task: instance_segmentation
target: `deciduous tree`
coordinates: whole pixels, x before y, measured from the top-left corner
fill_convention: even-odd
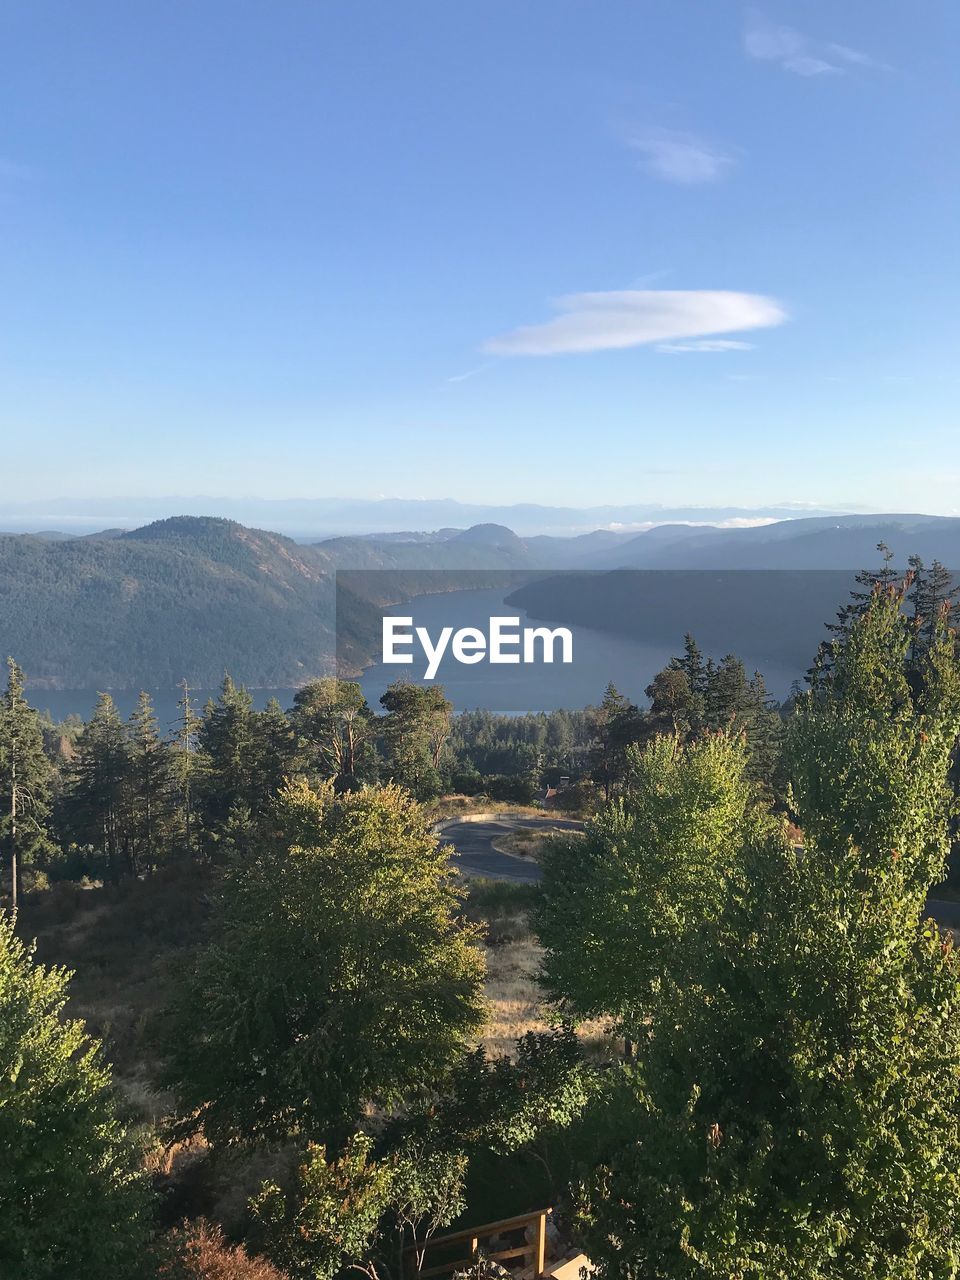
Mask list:
[[[445,855],[420,808],[398,789],[364,790],[335,798],[329,786],[316,792],[298,783],[283,792],[273,818],[279,835],[273,846],[233,867],[226,886],[219,926],[187,977],[168,1032],[170,1076],[184,1103],[213,1139],[277,1138],[295,1134],[321,1141],[342,1140],[369,1101],[391,1104],[438,1079],[483,1021],[482,960],[470,928],[456,921],[457,899]]]
[[[960,965],[951,945],[923,915],[926,891],[942,874],[953,801],[946,779],[960,724],[960,694],[953,636],[940,626],[917,688],[906,677],[912,629],[900,591],[879,586],[837,646],[826,678],[799,702],[787,747],[795,818],[803,832],[803,849],[793,848],[774,817],[740,802],[745,760],[736,740],[717,738],[716,785],[689,789],[700,745],[685,748],[672,773],[661,743],[650,747],[649,778],[632,811],[608,817],[605,840],[592,837],[601,872],[592,882],[606,905],[589,908],[585,931],[568,912],[569,937],[561,948],[555,930],[568,889],[548,874],[545,941],[554,984],[630,1020],[637,1038],[637,1064],[626,1071],[635,1102],[580,1202],[588,1249],[603,1274],[686,1278],[743,1276],[907,1280],[957,1276],[960,1265]],[[601,964],[616,961],[596,921],[605,919],[617,940],[639,943],[639,957],[623,952],[616,977],[602,985]],[[574,986],[566,955],[576,952],[595,981]],[[656,931],[647,944],[625,923],[639,918]],[[664,789],[652,787],[652,771],[668,772]]]

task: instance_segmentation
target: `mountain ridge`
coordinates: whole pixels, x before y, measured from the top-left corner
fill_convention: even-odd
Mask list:
[[[348,615],[358,641],[351,651],[360,667],[378,626],[378,608],[418,593],[456,590],[458,571],[481,571],[483,584],[496,585],[499,571],[598,570],[635,567],[654,569],[850,569],[879,564],[878,540],[892,545],[897,568],[905,568],[909,554],[960,566],[960,518],[889,514],[876,516],[817,517],[743,529],[661,527],[633,536],[604,529],[568,537],[520,537],[510,528],[489,523],[459,531],[448,527],[414,541],[372,536],[329,539],[313,545],[221,517],[175,516],[109,536],[57,539],[30,534],[0,535],[0,653],[16,655],[33,687],[130,689],[174,686],[181,678],[205,688],[218,683],[226,670],[252,687],[292,687],[332,670],[335,620],[334,574],[342,569],[379,571],[368,592],[356,578]]]

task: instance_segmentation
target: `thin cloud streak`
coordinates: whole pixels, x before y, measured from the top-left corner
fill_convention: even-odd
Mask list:
[[[545,323],[521,327],[485,342],[483,349],[490,354],[510,356],[535,356],[584,353],[674,342],[680,340],[777,326],[788,320],[788,313],[779,301],[763,295],[730,291],[628,290],[571,294],[554,303],[559,314]]]
[[[650,173],[663,180],[682,185],[698,185],[719,180],[733,163],[732,157],[707,141],[692,134],[663,129],[648,129],[630,137],[627,144],[642,156],[643,166]]]
[[[682,343],[660,343],[655,347],[658,352],[673,354],[700,352],[714,353],[749,350],[755,349],[755,344],[738,340],[720,339],[705,339]]]
[[[889,71],[890,67],[863,51],[840,44],[820,42],[814,40],[792,27],[773,23],[761,14],[754,12],[748,16],[744,37],[744,47],[747,54],[754,59],[776,63],[784,70],[807,78],[843,74],[851,67]]]
[[[447,378],[446,382],[451,384],[460,383],[470,379],[480,374],[490,367],[489,362],[460,374],[454,375]]]

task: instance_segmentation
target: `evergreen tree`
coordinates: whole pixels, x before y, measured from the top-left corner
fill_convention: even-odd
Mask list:
[[[159,733],[150,695],[142,690],[129,724],[131,829],[134,865],[141,870],[155,868],[169,837],[170,791],[169,752]]]
[[[276,698],[271,698],[262,712],[255,713],[254,720],[256,767],[253,777],[253,790],[247,801],[258,814],[263,813],[276,796],[294,767],[296,750],[295,735],[291,722]]]
[[[130,748],[124,725],[111,696],[101,692],[93,715],[78,742],[63,801],[66,828],[77,842],[91,846],[106,858],[110,878],[116,883],[124,870],[136,871],[131,825],[130,788],[132,773]]]
[[[62,1017],[67,999],[68,973],[35,964],[32,951],[15,936],[12,917],[0,912],[0,1236],[0,1275],[15,1280],[76,1280],[80,1277],[123,1280],[143,1274],[149,1227],[146,1188],[135,1147],[118,1118],[109,1075],[97,1043],[89,1039],[81,1021]]]
[[[669,666],[656,675],[644,692],[650,701],[647,727],[655,732],[686,736],[696,733],[702,726],[704,706],[703,697],[695,701],[686,671],[679,667]]]
[[[39,716],[25,700],[23,674],[13,658],[7,658],[8,681],[0,706],[0,839],[6,850],[11,876],[12,905],[16,908],[20,891],[22,867],[49,845],[47,823],[51,806],[52,768],[44,750],[42,725]]]
[[[814,688],[820,687],[829,676],[836,652],[847,639],[854,624],[869,608],[875,589],[894,589],[903,577],[893,566],[894,554],[888,545],[881,541],[875,546],[883,560],[880,569],[865,568],[858,571],[855,577],[855,586],[851,591],[849,600],[838,610],[835,622],[826,624],[826,629],[834,639],[821,643],[813,665],[807,673],[807,682]]]
[[[232,813],[240,807],[250,808],[256,789],[255,778],[258,754],[258,746],[252,698],[243,686],[237,686],[229,675],[224,678],[218,698],[207,702],[198,736],[198,746],[203,762],[198,798],[204,829],[215,838]]]
[[[594,745],[591,755],[591,777],[603,789],[604,799],[609,800],[614,789],[624,778],[626,771],[626,752],[630,744],[638,739],[642,730],[642,721],[638,709],[609,682],[595,718]]]
[[[689,632],[684,635],[684,653],[682,657],[673,659],[670,665],[685,674],[690,694],[690,703],[686,713],[690,731],[697,733],[702,726],[705,712],[705,702],[707,690],[707,670],[702,653],[694,638]]]
[[[193,705],[187,680],[180,683],[181,697],[178,703],[178,715],[169,757],[169,771],[185,847],[187,854],[193,853],[195,840],[194,817],[195,792],[201,758],[198,754],[198,738],[202,722]]]
[[[441,786],[439,771],[443,749],[450,732],[451,705],[444,696],[442,687],[434,685],[423,687],[398,680],[389,687],[380,700],[386,712],[379,722],[386,749],[388,772],[393,781],[405,787],[418,799],[427,799],[437,794]]]
[[[908,598],[913,610],[913,625],[914,633],[910,656],[911,663],[916,667],[935,642],[938,631],[943,623],[952,624],[955,607],[955,598],[960,588],[953,585],[952,574],[938,560],[934,560],[928,570],[919,556],[911,556],[909,562],[909,585]]]
[[[332,779],[347,787],[357,780],[370,780],[375,770],[372,736],[373,719],[359,684],[327,677],[310,683],[296,692],[291,718],[296,734],[301,763],[308,773],[320,779]]]

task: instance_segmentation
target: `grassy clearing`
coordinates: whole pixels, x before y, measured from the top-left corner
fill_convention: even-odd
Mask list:
[[[19,931],[23,937],[36,937],[38,960],[67,967],[75,973],[70,985],[70,1014],[84,1019],[91,1034],[102,1041],[120,1087],[138,1116],[153,1122],[170,1109],[170,1100],[156,1092],[153,1084],[158,1066],[151,1045],[151,1028],[170,991],[176,962],[203,938],[208,924],[213,874],[208,868],[188,864],[170,866],[147,879],[125,881],[118,887],[83,888],[75,884],[61,882],[48,891],[28,895],[21,916]]]
[[[489,796],[479,795],[470,796],[458,795],[448,795],[439,798],[425,806],[432,821],[440,821],[474,814],[498,812],[517,814],[523,816],[542,817],[544,812],[541,806],[524,805],[513,802],[492,800]]]
[[[509,1054],[514,1051],[516,1040],[529,1031],[544,1031],[551,1025],[550,1011],[538,979],[543,952],[531,928],[530,913],[539,898],[540,890],[537,884],[491,880],[471,877],[465,884],[464,914],[470,919],[486,924],[485,955],[488,969],[485,990],[491,1013],[481,1041],[489,1054]],[[610,1057],[612,1046],[605,1022],[595,1021],[583,1024],[577,1029],[585,1044],[600,1057]]]
[[[545,846],[559,839],[580,836],[580,831],[561,828],[535,828],[521,827],[493,840],[493,848],[501,852],[537,860]]]

